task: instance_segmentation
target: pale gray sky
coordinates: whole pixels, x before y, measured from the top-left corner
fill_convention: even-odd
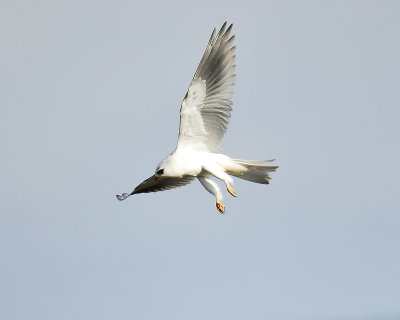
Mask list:
[[[400,208],[399,130],[400,109],[400,1],[332,1],[188,2],[74,1],[67,4],[50,1],[1,1],[0,6],[0,148],[0,319],[176,319],[282,319],[322,320],[400,319]],[[226,21],[233,23],[237,49],[237,79],[231,124],[223,144],[225,153],[233,157],[253,159],[275,157],[280,166],[269,186],[236,181],[237,200],[226,194],[227,215],[217,213],[213,197],[196,182],[187,187],[160,193],[136,196],[119,203],[114,194],[129,191],[152,173],[160,160],[174,149],[177,137],[179,107],[213,28]]]

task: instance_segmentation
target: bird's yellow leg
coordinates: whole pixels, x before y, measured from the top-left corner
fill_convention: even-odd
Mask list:
[[[237,196],[234,190],[227,184],[226,185],[227,190],[232,196],[237,197]]]
[[[216,206],[218,211],[222,214],[224,213],[225,207],[219,200],[220,199],[216,199]]]

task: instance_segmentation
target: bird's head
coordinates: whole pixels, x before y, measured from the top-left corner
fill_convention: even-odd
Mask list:
[[[155,176],[156,178],[167,177],[182,177],[184,174],[183,170],[185,169],[184,163],[183,163],[181,158],[176,156],[176,154],[171,154],[161,161],[159,165],[157,167],[155,171]]]
[[[163,176],[164,172],[164,169],[163,168],[159,169],[158,166],[156,170],[155,177],[156,179],[161,178],[159,177]]]
[[[170,156],[169,156],[160,162],[155,171],[155,177],[158,178],[162,177],[163,176],[169,176],[170,174],[169,170]]]

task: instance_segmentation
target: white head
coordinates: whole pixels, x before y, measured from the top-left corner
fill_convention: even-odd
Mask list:
[[[173,163],[171,154],[169,155],[158,164],[157,169],[156,167],[155,175],[157,178],[163,176],[174,176],[174,172],[173,168],[176,166]]]

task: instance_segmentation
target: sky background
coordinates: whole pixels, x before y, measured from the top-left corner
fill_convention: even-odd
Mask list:
[[[400,168],[400,61],[400,1],[198,1],[194,2],[72,1],[65,3],[54,1],[0,1],[0,318],[5,320],[46,319],[212,319],[357,320],[400,319]],[[279,169],[268,186],[235,180],[236,199],[225,193],[226,215],[218,214],[213,197],[196,181],[187,187],[161,193],[138,195],[120,203],[114,195],[129,191],[154,172],[158,162],[175,149],[179,120],[179,107],[214,27],[220,27],[225,20],[234,24],[237,50],[237,76],[231,124],[223,142],[224,153],[235,158],[252,159],[276,158]]]

